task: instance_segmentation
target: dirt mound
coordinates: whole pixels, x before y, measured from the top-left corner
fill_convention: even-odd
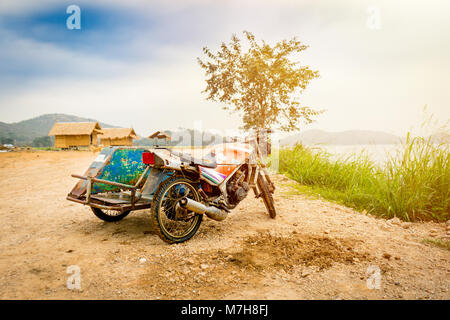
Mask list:
[[[184,290],[194,290],[194,294],[201,294],[205,296],[213,296],[217,290],[224,292],[230,292],[247,283],[259,284],[263,280],[266,274],[278,274],[278,270],[284,270],[285,275],[293,273],[297,268],[311,267],[319,271],[331,267],[334,263],[350,264],[371,259],[370,254],[357,252],[354,248],[360,241],[352,239],[342,239],[300,234],[295,233],[285,236],[278,236],[267,233],[261,233],[247,238],[237,247],[241,250],[208,250],[188,256],[181,256],[175,252],[168,252],[164,255],[158,256],[156,263],[151,263],[146,266],[146,273],[140,277],[134,285],[155,289],[162,297],[169,298],[177,297],[182,298],[190,294]]]
[[[250,266],[260,269],[271,267],[280,268],[286,271],[289,271],[296,266],[300,265],[313,266],[323,269],[331,267],[333,263],[338,263],[351,264],[356,261],[369,260],[370,256],[365,253],[355,252],[354,247],[357,241],[350,239],[341,239],[318,236],[306,235],[292,233],[289,237],[276,236],[266,233],[261,233],[246,240],[241,251],[234,254],[231,261],[241,266]]]

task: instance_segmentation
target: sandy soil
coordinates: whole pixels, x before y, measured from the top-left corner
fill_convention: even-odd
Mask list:
[[[0,209],[2,221],[0,225],[0,299],[292,299],[449,299],[450,251],[423,242],[424,239],[448,238],[448,225],[432,223],[403,223],[379,219],[336,204],[298,194],[292,186],[293,182],[282,176],[273,175],[277,188],[275,195],[278,217],[274,220],[270,219],[261,200],[248,196],[223,223],[205,219],[197,235],[185,244],[168,245],[160,240],[152,230],[147,211],[133,212],[121,222],[107,223],[96,218],[89,208],[64,199],[75,183],[70,173],[83,173],[95,157],[92,152],[21,152],[0,154]],[[68,290],[66,283],[68,277],[67,268],[72,265],[80,266],[81,274],[81,290]],[[373,288],[376,283],[376,270],[380,270],[380,289]]]

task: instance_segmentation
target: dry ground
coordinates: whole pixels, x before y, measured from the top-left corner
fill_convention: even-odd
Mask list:
[[[273,176],[277,187],[275,195],[278,217],[274,220],[270,219],[261,200],[250,196],[221,223],[205,219],[197,235],[187,243],[176,245],[167,245],[154,234],[147,211],[134,212],[119,223],[107,223],[96,218],[89,208],[64,200],[75,182],[70,173],[83,173],[95,157],[92,152],[17,152],[0,154],[0,210],[2,222],[0,226],[0,299],[291,299],[449,299],[450,251],[424,242],[424,239],[446,238],[446,224],[424,223],[407,224],[375,218],[329,202],[310,198],[296,193],[291,181],[281,176]],[[81,291],[66,289],[67,267],[75,264],[81,269]],[[368,267],[380,269],[380,289],[368,289]]]

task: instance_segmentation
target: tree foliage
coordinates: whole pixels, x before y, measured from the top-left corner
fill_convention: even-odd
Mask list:
[[[38,137],[33,139],[32,144],[33,147],[51,147],[52,145],[52,141],[50,137],[48,136],[41,136],[43,137]]]
[[[1,137],[0,139],[0,143],[3,145],[4,144],[14,144],[14,139],[9,137]]]
[[[259,44],[252,33],[244,31],[245,36],[249,44],[248,49],[244,50],[238,37],[233,35],[229,44],[222,43],[219,51],[214,53],[207,47],[202,48],[206,60],[198,59],[200,66],[205,70],[207,87],[203,92],[208,94],[206,99],[227,104],[223,109],[242,112],[243,116],[244,129],[274,129],[273,125],[278,125],[280,130],[289,131],[296,130],[301,119],[308,123],[321,112],[306,106],[300,106],[299,96],[306,88],[312,79],[319,77],[319,72],[312,70],[307,66],[300,66],[298,62],[292,61],[292,55],[299,53],[307,49],[305,45],[295,38],[281,41],[272,46],[263,41]]]

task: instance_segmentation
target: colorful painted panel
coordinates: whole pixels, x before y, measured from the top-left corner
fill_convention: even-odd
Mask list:
[[[103,148],[99,155],[97,157],[92,163],[88,169],[84,174],[84,176],[89,176],[96,177],[112,154],[116,150],[113,148]],[[86,193],[87,185],[87,180],[79,180],[70,193],[73,196],[77,198]]]
[[[114,150],[109,160],[105,159],[97,159],[97,162],[106,161],[106,165],[98,172],[97,178],[130,185],[135,185],[144,171],[146,166],[142,161],[142,153],[146,150],[141,148],[110,148]],[[94,183],[92,190],[93,194],[102,192],[113,191],[117,191],[120,189],[114,186],[98,183]],[[109,154],[106,153],[103,155],[109,157]],[[103,152],[98,156],[101,157]],[[96,161],[95,160],[93,164],[94,166]]]

